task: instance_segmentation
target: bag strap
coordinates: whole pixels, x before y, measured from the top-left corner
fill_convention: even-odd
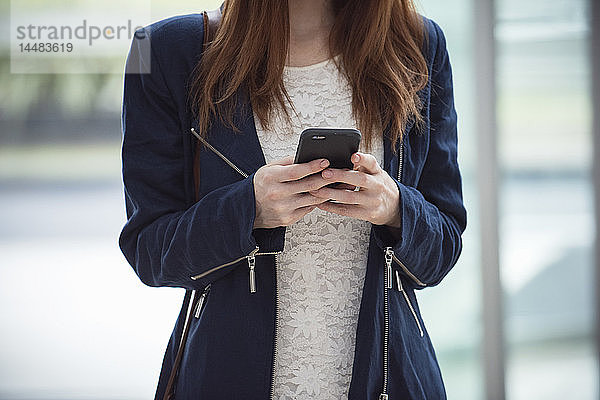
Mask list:
[[[217,29],[220,24],[222,17],[222,12],[221,7],[217,8],[218,9],[208,11],[204,11],[204,35],[204,46],[208,46],[214,40]]]
[[[189,297],[186,316],[177,352],[169,377],[163,400],[171,400],[174,398],[176,382],[177,377],[191,322],[193,315],[193,309],[196,302],[197,290],[192,290],[188,289],[185,294],[184,301]],[[214,39],[215,33],[220,23],[222,15],[221,8],[203,12],[204,25],[203,46],[203,51],[211,44]],[[199,199],[199,155],[201,148],[200,140],[196,139],[196,145],[193,165],[195,198],[197,202]]]

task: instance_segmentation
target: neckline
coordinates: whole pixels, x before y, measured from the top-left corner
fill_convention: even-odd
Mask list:
[[[327,58],[327,59],[316,63],[303,66],[296,66],[284,65],[284,70],[293,71],[302,71],[311,70],[323,66],[332,62],[334,58],[339,58],[339,54],[337,54],[333,57]]]

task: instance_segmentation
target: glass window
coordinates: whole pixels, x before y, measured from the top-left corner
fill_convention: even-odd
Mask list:
[[[587,3],[583,0],[545,0],[535,1],[499,0],[497,4],[498,112],[500,166],[502,173],[500,210],[500,227],[501,273],[505,303],[505,324],[507,348],[507,398],[513,400],[538,398],[549,399],[597,399],[597,369],[592,337],[593,305],[593,224],[591,168],[590,105],[586,13]]]

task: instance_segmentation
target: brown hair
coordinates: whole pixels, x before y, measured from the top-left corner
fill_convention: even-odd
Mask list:
[[[330,33],[329,44],[331,54],[340,54],[338,69],[345,74],[352,89],[352,111],[365,142],[366,151],[370,151],[373,134],[390,126],[393,151],[409,119],[413,117],[416,123],[421,123],[420,102],[417,92],[425,86],[428,78],[427,65],[421,50],[424,39],[423,21],[416,11],[412,0],[331,0],[336,18]],[[291,102],[283,84],[282,75],[288,52],[289,32],[288,0],[225,0],[222,21],[211,44],[206,50],[191,74],[189,98],[193,112],[198,119],[199,133],[205,137],[211,117],[218,116],[221,122],[240,132],[232,120],[238,100],[236,94],[239,89],[247,91],[254,111],[265,129],[269,129],[276,101],[289,119],[285,101]]]

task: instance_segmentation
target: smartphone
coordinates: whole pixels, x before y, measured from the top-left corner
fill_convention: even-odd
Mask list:
[[[320,158],[324,158],[328,159],[330,163],[329,167],[332,168],[345,169],[343,168],[353,169],[353,164],[350,159],[352,154],[358,151],[361,138],[361,134],[359,130],[351,128],[318,128],[314,127],[305,129],[301,134],[295,157],[294,163],[305,163]],[[331,183],[326,187],[335,187],[338,183]]]
[[[329,160],[331,168],[344,168],[353,169],[353,164],[350,158],[353,153],[357,152],[360,144],[361,134],[359,130],[350,128],[307,128],[301,133],[295,157],[295,163],[305,163],[320,158],[325,158]]]

